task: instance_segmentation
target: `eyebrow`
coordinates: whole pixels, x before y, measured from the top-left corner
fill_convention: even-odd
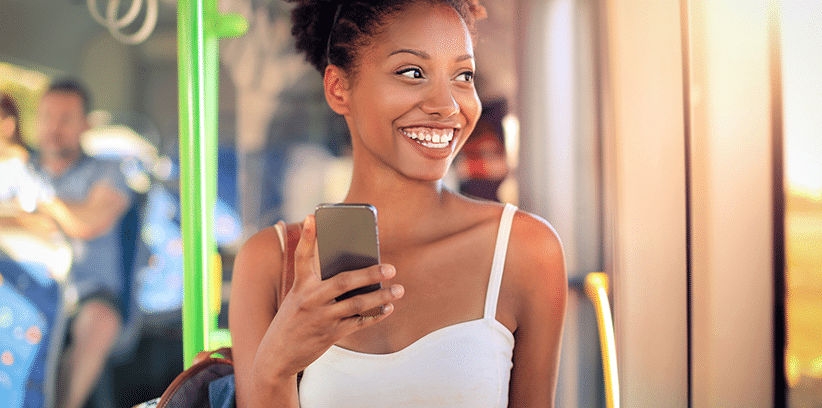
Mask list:
[[[390,53],[388,57],[398,54],[402,53],[406,53],[414,55],[422,59],[427,59],[425,60],[432,59],[430,55],[424,51],[417,50],[411,49],[399,49]],[[455,58],[455,62],[461,62],[469,59],[473,59],[473,56],[469,54],[464,54]]]

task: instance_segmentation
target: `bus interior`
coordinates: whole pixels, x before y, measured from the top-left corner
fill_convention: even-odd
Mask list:
[[[443,182],[448,188],[516,205],[549,221],[563,241],[569,284],[556,407],[652,406],[659,407],[822,407],[822,132],[822,1],[802,0],[482,0],[489,16],[476,24],[476,87],[492,130],[500,136],[502,154],[493,155],[479,143],[457,159]],[[35,118],[38,102],[51,80],[78,77],[92,91],[92,129],[83,136],[86,154],[117,159],[137,200],[124,222],[123,248],[133,255],[127,260],[129,311],[118,344],[87,407],[129,407],[158,396],[190,362],[191,352],[183,342],[185,268],[194,268],[211,293],[200,306],[209,310],[213,334],[198,332],[199,348],[230,343],[226,333],[233,260],[242,242],[254,233],[281,220],[299,221],[319,203],[342,201],[350,180],[351,162],[346,123],[326,105],[320,76],[296,52],[290,32],[290,3],[278,0],[3,0],[0,6],[0,91],[12,95],[21,109],[23,139],[32,151],[38,150]],[[29,302],[0,304],[0,399],[28,407],[21,378],[59,354],[61,328],[55,319],[72,300],[65,286],[70,274],[71,249],[60,239],[47,242],[20,231],[0,229],[0,300],[32,296]],[[205,61],[182,54],[183,5],[206,3],[226,18],[228,28]],[[200,69],[205,64],[215,70],[202,86],[214,106],[205,110],[203,141],[182,137],[193,112],[180,106],[184,66]],[[186,210],[187,172],[199,168],[210,186],[201,192],[213,214]],[[183,238],[196,225],[215,249],[192,262]],[[611,354],[603,353],[599,333],[612,323]],[[599,276],[602,292],[586,295],[586,277]],[[201,163],[188,154],[211,142]],[[37,405],[51,407],[54,401],[50,391]]]

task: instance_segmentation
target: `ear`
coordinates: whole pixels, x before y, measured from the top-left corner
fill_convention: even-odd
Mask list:
[[[349,103],[350,95],[348,79],[344,71],[340,68],[334,65],[327,65],[324,76],[324,88],[326,100],[332,110],[338,114],[345,115],[350,112]]]

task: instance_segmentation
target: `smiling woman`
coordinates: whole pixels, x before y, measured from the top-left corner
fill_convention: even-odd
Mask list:
[[[269,406],[274,400],[291,407],[434,406],[466,407],[553,406],[567,287],[562,247],[553,229],[544,220],[508,205],[470,199],[445,188],[441,180],[477,123],[481,109],[474,82],[474,41],[471,31],[475,20],[484,16],[484,8],[474,1],[392,1],[376,2],[303,1],[293,9],[292,20],[297,47],[323,76],[324,94],[331,109],[345,119],[352,141],[353,175],[345,203],[368,203],[377,208],[381,265],[342,273],[326,280],[319,279],[315,256],[315,218],[307,216],[295,254],[294,287],[285,294],[278,290],[282,275],[293,273],[282,269],[282,254],[270,248],[283,248],[277,228],[264,229],[248,240],[235,259],[229,317],[235,366],[238,407]],[[343,292],[381,282],[383,289],[336,302]],[[381,305],[383,312],[374,318],[361,318],[360,313]]]

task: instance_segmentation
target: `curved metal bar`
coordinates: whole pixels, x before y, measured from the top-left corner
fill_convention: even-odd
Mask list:
[[[608,278],[606,274],[599,272],[593,272],[586,275],[584,286],[586,295],[593,303],[595,310],[600,341],[605,384],[606,404],[608,408],[616,408],[620,407],[619,396],[619,388],[617,368],[614,328],[607,294],[608,286]]]

